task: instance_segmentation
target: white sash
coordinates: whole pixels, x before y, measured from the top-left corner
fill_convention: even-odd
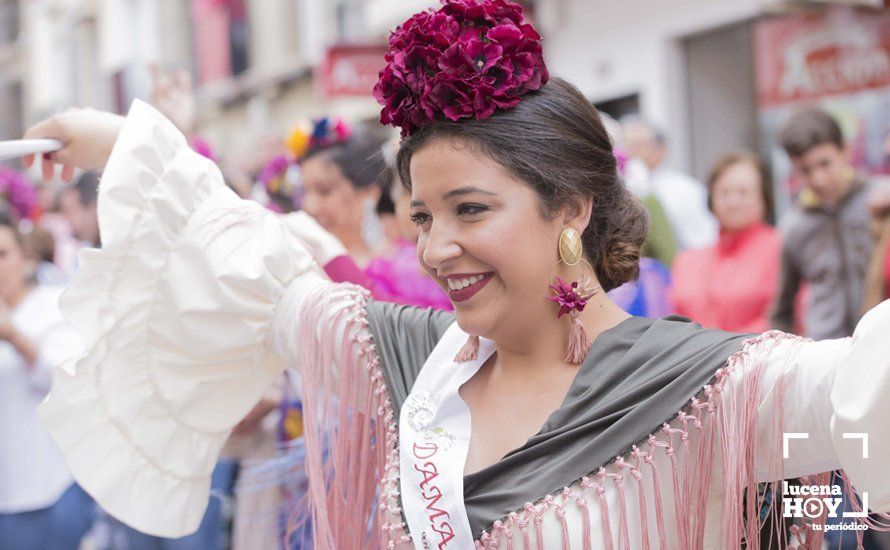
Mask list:
[[[454,362],[454,357],[466,341],[467,335],[454,323],[445,333],[423,366],[400,413],[399,438],[400,466],[400,482],[403,512],[416,550],[474,548],[474,541],[463,499],[463,475],[471,434],[470,410],[459,395],[459,388],[474,375],[495,350],[494,342],[481,338],[477,360],[460,363]]]

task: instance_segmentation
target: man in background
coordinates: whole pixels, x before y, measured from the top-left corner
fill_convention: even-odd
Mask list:
[[[793,115],[781,132],[780,141],[804,185],[798,205],[788,214],[783,224],[783,243],[780,274],[780,285],[772,315],[772,327],[789,332],[793,330],[795,298],[802,282],[808,283],[811,291],[804,322],[806,336],[819,340],[850,336],[862,314],[864,280],[874,247],[868,200],[871,188],[865,180],[857,176],[849,161],[840,127],[830,115],[819,109],[807,109]]]
[[[648,173],[645,188],[632,190],[642,199],[652,194],[664,210],[674,234],[679,249],[701,248],[713,244],[717,235],[717,224],[707,205],[707,193],[704,185],[693,177],[667,166],[665,161],[667,154],[667,140],[665,135],[653,125],[637,118],[625,118],[622,124],[623,141],[628,155],[632,162],[641,162]]]

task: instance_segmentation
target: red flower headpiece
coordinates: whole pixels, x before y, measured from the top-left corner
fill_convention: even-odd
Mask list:
[[[374,89],[374,96],[383,107],[380,122],[400,127],[404,138],[421,127],[442,119],[455,121],[465,118],[486,119],[498,109],[515,107],[524,93],[538,89],[547,82],[549,75],[543,59],[540,36],[531,25],[524,22],[521,7],[508,0],[442,0],[443,6],[437,11],[428,10],[414,15],[392,33],[385,59],[387,63]]]

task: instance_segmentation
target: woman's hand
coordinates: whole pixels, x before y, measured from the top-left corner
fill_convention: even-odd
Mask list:
[[[245,435],[253,432],[259,427],[263,419],[280,405],[280,399],[275,399],[264,396],[253,408],[232,430],[232,435]]]
[[[62,164],[61,177],[64,181],[71,181],[75,167],[86,170],[101,170],[105,165],[125,120],[122,116],[87,108],[71,109],[42,121],[29,128],[24,135],[24,139],[50,138],[62,141],[64,146],[61,150],[41,156],[43,180],[50,180],[55,176],[55,163]],[[34,161],[34,155],[27,155],[23,160],[25,166],[30,167]]]
[[[171,74],[163,71],[156,65],[152,65],[151,69],[154,86],[154,103],[158,110],[179,128],[189,138],[196,132],[196,102],[191,77],[188,72],[181,70]]]

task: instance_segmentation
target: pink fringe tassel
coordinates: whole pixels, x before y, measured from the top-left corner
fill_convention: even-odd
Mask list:
[[[289,363],[300,366],[304,389],[304,429],[306,441],[306,470],[309,482],[308,501],[295,511],[289,531],[311,519],[313,547],[319,549],[350,548],[374,549],[409,540],[396,510],[377,510],[377,493],[396,497],[398,493],[398,478],[392,468],[398,468],[397,437],[392,409],[374,345],[370,337],[365,311],[368,292],[350,285],[342,285],[332,291],[318,292],[308,297],[299,322],[299,344],[296,357],[289,357]],[[345,335],[337,337],[335,330],[319,330],[320,319],[325,319],[325,327],[345,328]],[[369,525],[376,525],[377,529],[368,529]]]
[[[459,351],[454,360],[457,362],[466,362],[475,360],[478,356],[479,344],[479,336],[475,335],[470,335],[465,343]]]
[[[565,360],[576,365],[580,365],[584,360],[592,343],[581,321],[577,310],[572,310],[571,314],[571,330]]]

